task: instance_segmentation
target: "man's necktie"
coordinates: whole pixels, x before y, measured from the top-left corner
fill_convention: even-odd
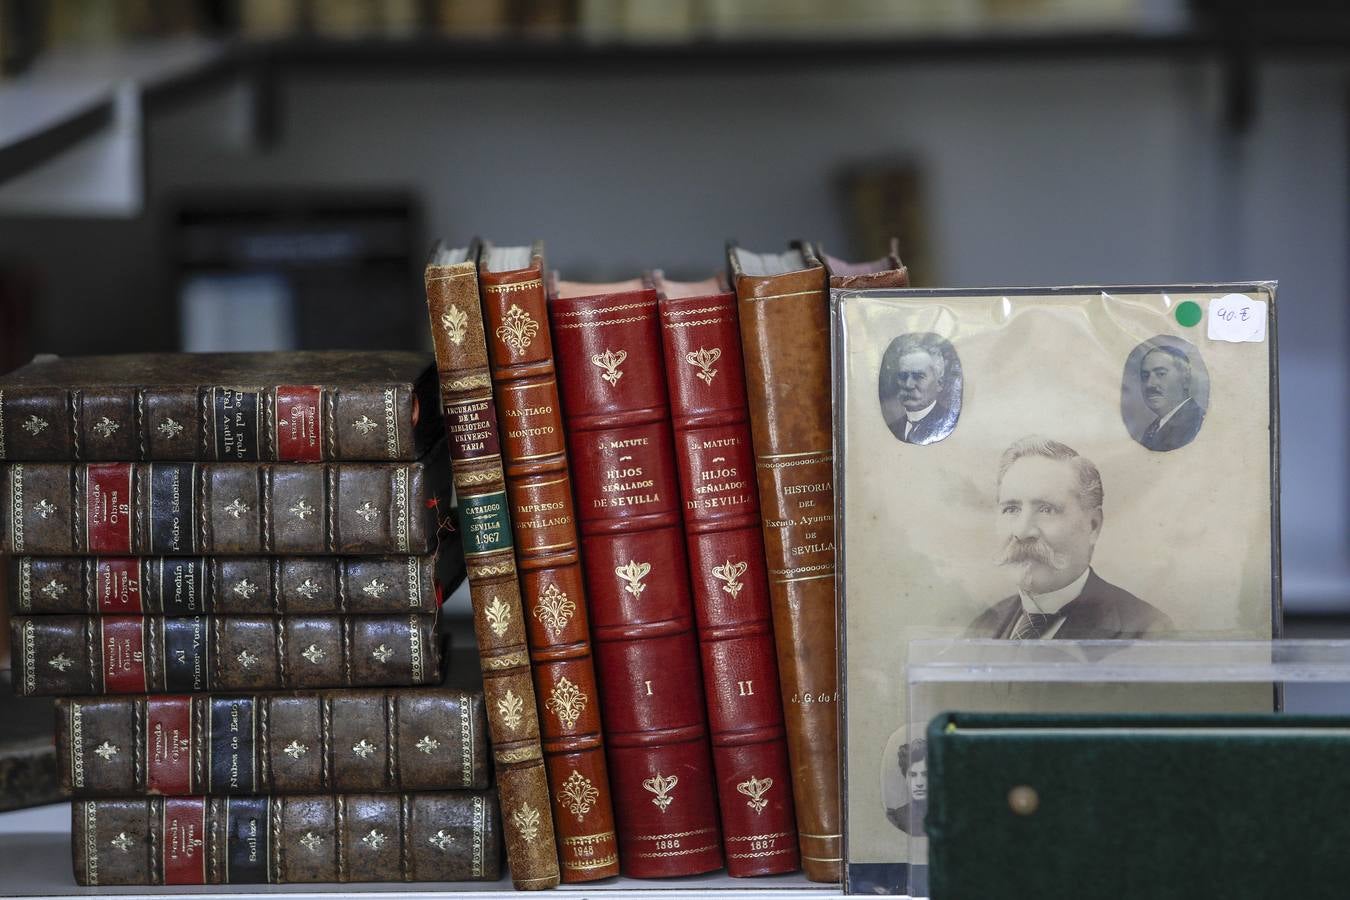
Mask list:
[[[1041,638],[1058,616],[1054,614],[1028,613],[1023,609],[1020,619],[1009,638],[1013,640],[1035,640]]]
[[[1161,418],[1156,418],[1145,432],[1141,439],[1145,444],[1155,439],[1160,429]]]

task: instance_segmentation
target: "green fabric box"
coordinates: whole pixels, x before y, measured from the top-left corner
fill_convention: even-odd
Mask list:
[[[1055,715],[947,713],[934,718],[928,729],[928,883],[933,900],[1160,898],[1292,898],[1350,898],[1350,718],[1277,715]]]

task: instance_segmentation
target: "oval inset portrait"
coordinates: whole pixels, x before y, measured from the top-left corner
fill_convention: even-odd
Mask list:
[[[1196,347],[1183,339],[1172,335],[1158,335],[1139,344],[1128,356],[1122,377],[1121,414],[1127,430],[1133,439],[1149,450],[1163,452],[1179,449],[1191,443],[1200,432],[1209,406],[1210,383],[1207,368]]]
[[[949,341],[931,332],[915,332],[901,335],[892,340],[882,358],[879,376],[879,392],[880,410],[884,420],[896,438],[905,443],[924,445],[942,441],[955,429],[960,414],[963,390],[962,369],[959,357]]]

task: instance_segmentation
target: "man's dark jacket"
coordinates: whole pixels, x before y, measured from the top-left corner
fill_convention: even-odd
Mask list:
[[[1054,635],[1054,639],[1102,640],[1119,639],[1136,639],[1173,629],[1171,619],[1159,609],[1099,577],[1095,571],[1090,571],[1080,595],[1059,611],[1067,618]],[[966,634],[968,638],[995,638],[1008,636],[1022,609],[1021,596],[1016,594],[997,603],[972,622]]]
[[[951,407],[940,397],[927,415],[913,424],[908,436],[905,436],[905,429],[908,418],[902,413],[900,417],[888,423],[893,433],[904,442],[912,444],[928,444],[944,438],[949,434],[954,425]]]
[[[1158,451],[1170,451],[1187,445],[1197,436],[1203,422],[1205,411],[1193,398],[1187,398],[1177,409],[1174,415],[1161,428],[1157,427],[1160,417],[1151,424],[1141,439],[1141,443],[1148,449]]]

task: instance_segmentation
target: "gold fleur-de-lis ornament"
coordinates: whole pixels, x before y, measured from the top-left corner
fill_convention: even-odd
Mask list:
[[[619,368],[627,358],[627,354],[625,350],[614,351],[607,348],[603,353],[594,355],[590,358],[593,364],[606,370],[600,377],[615,388],[624,374]]]
[[[668,794],[678,785],[678,776],[664,776],[658,772],[654,777],[646,779],[642,783],[643,788],[655,795],[652,801],[664,814],[675,799]]]
[[[701,347],[696,351],[687,352],[685,356],[686,362],[700,369],[695,375],[707,385],[711,385],[717,373],[716,369],[711,367],[720,359],[721,349],[716,347],[709,349]]]
[[[651,571],[652,567],[650,563],[631,560],[626,565],[613,569],[616,575],[625,582],[624,590],[637,597],[646,589],[642,581]]]
[[[451,305],[440,317],[441,324],[451,342],[458,346],[463,343],[467,330],[468,316],[459,307]]]
[[[738,579],[748,570],[748,563],[743,561],[737,562],[728,559],[723,565],[714,567],[712,573],[716,579],[724,582],[722,590],[735,598],[744,586]]]
[[[748,797],[747,805],[759,815],[767,806],[769,802],[763,799],[765,795],[773,786],[773,779],[767,777],[762,779],[752,776],[749,780],[737,784],[736,787],[738,792]]]

